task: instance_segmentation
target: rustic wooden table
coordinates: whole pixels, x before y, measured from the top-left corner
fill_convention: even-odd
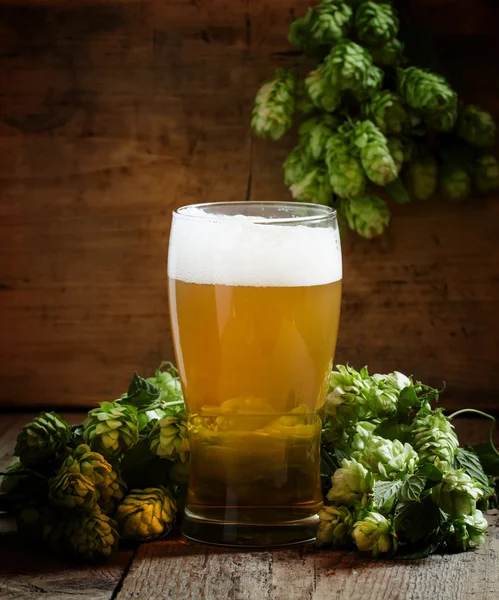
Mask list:
[[[489,516],[490,525],[485,546],[476,551],[457,555],[435,556],[420,561],[373,560],[356,552],[318,551],[311,547],[253,552],[209,547],[188,543],[178,538],[122,549],[104,566],[84,566],[70,559],[47,555],[31,547],[18,537],[11,519],[0,517],[0,600],[31,600],[42,597],[64,600],[86,599],[91,600],[151,600],[162,598],[181,600],[332,600],[464,600],[499,600],[499,534],[497,515],[493,511]],[[18,429],[33,415],[25,414],[0,414],[0,470],[10,461]],[[477,421],[461,421],[457,426],[461,440],[473,443],[485,437],[487,425]],[[82,421],[82,414],[63,415],[71,422]]]

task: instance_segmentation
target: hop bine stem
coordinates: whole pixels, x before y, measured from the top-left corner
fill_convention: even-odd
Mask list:
[[[475,409],[468,408],[470,409],[462,409],[457,411],[453,413],[448,417],[449,421],[457,416],[468,413],[476,414],[493,421],[489,431],[489,440],[491,447],[496,455],[499,457],[499,452],[497,449],[493,440],[493,436],[495,428],[496,423],[496,419],[491,415],[482,411]]]

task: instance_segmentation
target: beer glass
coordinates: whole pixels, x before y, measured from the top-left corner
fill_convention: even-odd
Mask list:
[[[175,352],[187,409],[190,450],[190,471],[187,502],[182,528],[184,536],[198,541],[226,545],[264,546],[313,541],[322,500],[320,484],[320,459],[321,411],[325,398],[336,343],[340,312],[342,268],[340,242],[335,211],[322,205],[274,202],[230,202],[185,206],[174,212],[169,247],[168,274],[171,323]]]

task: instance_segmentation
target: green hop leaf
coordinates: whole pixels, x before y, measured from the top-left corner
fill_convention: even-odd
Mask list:
[[[486,489],[489,485],[489,480],[483,469],[480,458],[474,450],[470,449],[459,448],[457,452],[455,463],[459,469],[464,469],[468,475],[474,479]]]
[[[375,93],[362,107],[362,111],[366,119],[370,119],[378,128],[383,133],[390,133],[399,135],[409,127],[409,119],[401,98],[396,94],[387,90],[382,90]]]
[[[49,497],[52,504],[63,507],[73,509],[88,510],[94,508],[97,504],[99,496],[95,485],[91,479],[77,472],[68,471],[62,467],[54,477],[49,480]]]
[[[498,189],[499,189],[499,165],[495,157],[491,155],[484,155],[478,159],[474,168],[474,183],[479,192],[486,194]]]
[[[189,453],[189,442],[187,434],[187,430],[186,415],[184,411],[177,412],[169,411],[166,416],[157,422],[149,434],[149,446],[152,453],[160,457],[173,461],[179,459],[183,462],[187,461]]]
[[[459,116],[457,131],[458,135],[473,145],[481,147],[493,146],[495,141],[496,133],[496,125],[491,115],[487,112],[474,105],[467,105]]]
[[[353,526],[354,517],[350,509],[344,506],[324,506],[319,512],[319,516],[320,520],[316,540],[317,547],[330,546],[334,548],[344,548],[350,546],[352,542],[351,534]]]
[[[331,79],[327,74],[324,65],[320,65],[317,69],[311,71],[305,80],[305,88],[309,98],[315,107],[328,112],[333,112],[337,110],[341,103],[342,98],[340,89],[335,86]]]
[[[433,411],[423,408],[416,416],[411,426],[411,435],[412,445],[418,454],[420,465],[429,462],[437,465],[448,466],[452,465],[457,454],[459,442],[453,426],[443,413],[443,409],[438,409]]]
[[[162,486],[142,489],[133,489],[124,499],[118,507],[116,517],[120,534],[123,538],[140,541],[148,541],[165,537],[170,532],[175,520],[176,510],[176,504],[170,491]]]
[[[409,67],[405,69],[397,69],[397,90],[410,107],[426,116],[430,116],[436,120],[441,119],[444,132],[448,130],[450,123],[457,118],[457,94],[443,77],[416,67]],[[441,115],[447,115],[445,119]]]
[[[341,198],[348,198],[358,196],[364,192],[366,184],[366,179],[365,174],[355,148],[352,143],[350,136],[344,132],[341,131],[330,136],[327,143],[325,159],[333,192]]]
[[[374,480],[373,474],[360,463],[353,459],[344,459],[342,463],[342,467],[336,470],[332,478],[332,487],[327,496],[327,500],[343,505],[350,506],[362,500],[363,497],[373,492]]]
[[[100,511],[97,506],[87,512],[68,521],[65,532],[70,551],[74,554],[89,561],[107,559],[113,551],[117,549],[118,545],[118,535],[116,522]]]
[[[90,411],[83,424],[83,441],[90,446],[92,450],[101,454],[107,459],[111,459],[131,449],[137,442],[139,438],[139,428],[137,412],[134,407],[123,405],[118,401],[101,403],[99,407]]]
[[[353,134],[354,143],[360,150],[360,156],[362,165],[366,173],[367,177],[377,185],[383,186],[393,181],[397,178],[398,174],[396,166],[388,146],[386,138],[380,130],[376,127],[372,121],[367,120],[356,122]]]
[[[381,47],[370,47],[369,51],[376,66],[384,68],[391,67],[397,67],[401,61],[403,56],[404,44],[397,39],[393,39]]]
[[[440,175],[440,189],[443,196],[448,199],[455,202],[460,202],[464,200],[468,197],[471,187],[471,178],[465,170],[456,166],[447,166],[442,169]]]
[[[484,496],[483,488],[463,470],[450,470],[444,476],[441,482],[431,490],[432,500],[443,510],[455,518],[465,515],[471,515],[475,512],[477,500]]]
[[[364,448],[356,452],[352,455],[356,460],[367,468],[373,473],[384,479],[400,478],[401,476],[414,473],[418,460],[418,456],[410,444],[404,444],[398,440],[389,440],[376,435],[371,435],[366,441]]]
[[[386,203],[382,198],[372,195],[352,198],[344,202],[341,207],[342,213],[345,217],[350,228],[366,239],[370,239],[383,234],[389,223],[390,219],[390,215],[388,207]]]
[[[427,156],[412,160],[406,174],[408,191],[411,195],[418,200],[423,201],[429,200],[436,190],[438,178],[438,169],[436,161],[433,157]]]
[[[265,82],[258,91],[255,98],[255,104],[252,115],[252,127],[259,136],[276,140],[278,139],[291,127],[295,110],[296,80],[293,73],[282,69],[278,69],[273,78]]]
[[[453,552],[463,552],[469,549],[473,549],[481,545],[485,542],[485,535],[488,525],[487,521],[480,510],[476,510],[472,515],[464,515],[453,520],[446,538],[447,549]]]
[[[374,557],[376,557],[383,553],[395,552],[397,548],[397,539],[394,534],[394,530],[392,522],[379,513],[374,511],[369,513],[361,520],[356,522],[353,527],[352,536],[355,543],[359,551],[364,552],[371,552]]]
[[[82,444],[74,450],[73,454],[66,459],[58,473],[80,473],[92,481],[97,491],[99,507],[106,513],[110,514],[114,513],[116,507],[126,493],[126,485],[120,476],[106,460],[101,454],[92,451],[88,445]]]
[[[20,460],[24,466],[43,466],[60,460],[67,452],[67,447],[71,442],[71,430],[69,426],[60,416],[53,412],[49,413],[43,412],[39,416],[23,427],[17,437],[17,441],[14,453]]]
[[[319,204],[327,205],[331,204],[333,194],[329,178],[329,174],[325,167],[317,166],[307,173],[303,179],[294,183],[290,188],[292,196],[297,200],[307,202],[313,202]]]
[[[383,46],[392,40],[397,35],[399,28],[399,21],[393,8],[388,4],[366,1],[361,4],[356,13],[355,25],[359,39],[367,45],[372,46]]]

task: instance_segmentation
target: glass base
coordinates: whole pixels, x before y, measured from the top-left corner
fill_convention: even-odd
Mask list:
[[[197,516],[186,508],[181,530],[183,535],[188,539],[206,544],[241,547],[258,548],[310,543],[315,541],[319,518],[317,514],[306,518],[274,524],[264,523],[246,523],[204,519]]]

